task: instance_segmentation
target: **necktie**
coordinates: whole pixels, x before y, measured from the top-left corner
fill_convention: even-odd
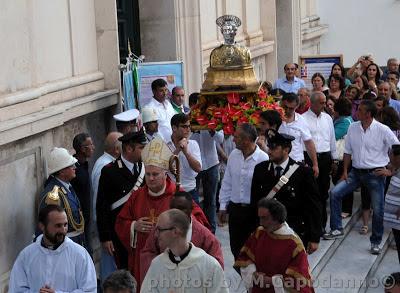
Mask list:
[[[275,173],[277,178],[280,178],[282,173],[283,168],[281,166],[277,166],[276,168],[275,166]]]
[[[133,175],[136,177],[140,176],[139,175],[139,172],[137,163],[134,163],[133,171]]]

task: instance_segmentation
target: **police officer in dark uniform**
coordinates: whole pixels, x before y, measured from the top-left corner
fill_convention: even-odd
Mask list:
[[[50,153],[47,162],[48,172],[50,175],[45,183],[45,187],[40,196],[39,206],[39,210],[48,205],[58,205],[64,208],[66,212],[68,220],[68,229],[67,236],[75,242],[83,246],[85,245],[84,229],[85,224],[79,200],[70,182],[76,176],[75,171],[77,159],[70,155],[66,149],[55,147]]]
[[[118,268],[128,268],[128,254],[116,234],[114,229],[116,218],[121,209],[132,193],[142,185],[144,181],[144,167],[141,161],[141,153],[147,141],[146,137],[143,131],[138,132],[129,132],[118,139],[122,142],[122,153],[115,161],[103,167],[99,181],[98,195],[96,207],[97,223],[99,238],[102,245],[102,255],[106,253],[114,258]],[[108,274],[104,273],[104,278]],[[108,270],[109,273],[113,270]]]
[[[288,156],[291,150],[291,142],[295,138],[285,134],[281,134],[274,130],[270,129],[265,132],[269,150],[268,152],[270,160],[260,163],[255,166],[252,182],[251,195],[251,204],[255,207],[260,199],[269,195],[280,201],[287,208],[287,223],[300,237],[309,254],[313,252],[317,249],[321,234],[321,209],[318,191],[318,187],[311,168],[305,166],[297,163]],[[280,182],[279,186],[276,185]]]

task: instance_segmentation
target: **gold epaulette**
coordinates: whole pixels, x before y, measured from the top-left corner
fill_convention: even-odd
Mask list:
[[[52,190],[48,192],[45,196],[45,201],[46,205],[56,205],[60,206],[61,205],[61,201],[59,193],[60,191],[60,187],[56,185],[55,185]]]

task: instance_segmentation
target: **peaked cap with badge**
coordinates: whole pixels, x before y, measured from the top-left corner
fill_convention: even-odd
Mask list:
[[[286,147],[291,145],[291,142],[296,139],[292,136],[287,134],[280,133],[277,131],[273,129],[268,129],[265,134],[267,140],[267,144],[270,149],[272,149],[278,146]]]

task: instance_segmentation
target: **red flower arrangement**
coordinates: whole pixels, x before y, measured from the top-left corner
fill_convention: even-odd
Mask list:
[[[274,99],[272,96],[268,96],[262,88],[260,91],[256,94],[241,96],[236,92],[232,92],[226,95],[226,98],[214,99],[213,103],[204,98],[200,99],[198,103],[192,107],[191,111],[192,125],[198,125],[202,128],[204,128],[217,131],[223,129],[225,135],[232,135],[234,132],[237,125],[243,123],[250,123],[254,125],[258,125],[260,117],[260,113],[267,110],[277,110],[283,119],[284,114],[283,110]]]

